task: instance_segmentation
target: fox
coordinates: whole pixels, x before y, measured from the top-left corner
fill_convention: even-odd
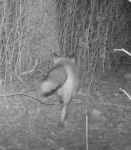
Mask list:
[[[42,95],[46,97],[52,95],[52,94],[56,94],[59,98],[60,103],[64,106],[62,106],[61,115],[61,121],[59,122],[59,126],[64,127],[65,121],[67,117],[67,107],[71,101],[76,95],[78,91],[79,83],[79,70],[76,64],[75,63],[75,59],[73,58],[59,56],[55,53],[53,53],[54,63],[53,67],[52,68],[47,74],[45,78],[40,87],[41,87]]]

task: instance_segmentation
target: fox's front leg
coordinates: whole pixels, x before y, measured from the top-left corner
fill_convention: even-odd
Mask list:
[[[65,125],[65,121],[67,117],[67,105],[63,104],[63,106],[61,112],[61,119],[58,125],[58,126],[63,128]]]

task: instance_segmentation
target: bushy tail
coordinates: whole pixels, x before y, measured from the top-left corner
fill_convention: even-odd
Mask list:
[[[48,81],[46,81],[42,83],[41,87],[42,91],[42,95],[46,97],[51,95],[57,91],[61,86],[62,85],[54,82]]]
[[[41,95],[48,96],[52,94],[58,90],[65,82],[67,78],[67,73],[65,72],[65,68],[63,67],[63,63],[62,65],[58,64],[59,65],[55,65],[54,67],[47,75],[44,82],[41,84],[41,89],[43,94]]]

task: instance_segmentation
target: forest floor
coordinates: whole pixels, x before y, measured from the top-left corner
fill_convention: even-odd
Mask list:
[[[8,93],[8,96],[0,95],[0,150],[86,150],[86,134],[88,140],[87,142],[88,150],[131,150],[131,100],[124,93],[120,88],[125,90],[131,96],[131,78],[125,79],[122,73],[109,73],[96,78],[94,78],[89,93],[88,92],[88,84],[83,85],[77,97],[71,103],[68,108],[68,118],[64,128],[59,127],[58,124],[60,120],[60,116],[61,106],[56,96],[51,96],[48,100],[41,97],[39,97],[38,90],[33,90],[25,92],[24,91],[20,92]],[[37,100],[42,100],[43,102],[42,104]],[[27,84],[29,85],[33,81],[29,81],[31,82]]]

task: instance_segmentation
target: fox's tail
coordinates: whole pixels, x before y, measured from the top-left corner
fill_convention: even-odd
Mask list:
[[[46,97],[51,95],[57,91],[62,85],[51,81],[46,80],[48,81],[46,81],[41,84],[42,94],[42,95]]]
[[[58,90],[65,82],[67,78],[67,76],[65,70],[64,71],[63,66],[59,65],[56,65],[47,75],[44,81],[41,85],[42,95],[45,96],[49,96]]]

